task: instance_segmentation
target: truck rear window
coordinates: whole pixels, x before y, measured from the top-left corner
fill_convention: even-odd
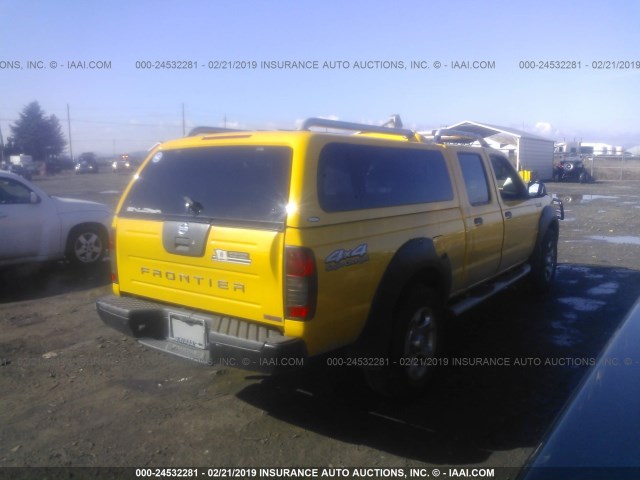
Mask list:
[[[320,206],[327,212],[347,211],[453,200],[452,185],[443,155],[437,150],[428,150],[333,143],[325,146],[320,155],[318,178],[318,189]]]
[[[262,224],[268,228],[284,224],[288,199],[292,151],[287,147],[234,147],[209,147],[162,151],[155,154],[140,173],[133,185],[118,215],[124,217],[152,218],[165,219],[175,217],[213,221],[233,224],[237,222]]]

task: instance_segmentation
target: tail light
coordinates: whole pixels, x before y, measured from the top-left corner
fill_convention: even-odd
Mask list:
[[[112,283],[116,284],[120,283],[118,281],[117,265],[116,256],[116,231],[114,227],[109,238],[109,256],[111,271],[111,279]]]
[[[286,246],[285,251],[285,269],[286,281],[285,306],[287,318],[303,320],[310,320],[314,316],[316,304],[317,290],[317,275],[315,258],[312,251],[306,248]]]

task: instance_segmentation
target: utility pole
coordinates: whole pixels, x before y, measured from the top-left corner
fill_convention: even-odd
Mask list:
[[[182,104],[182,135],[185,136],[186,136],[186,132],[185,115],[185,106],[183,102]]]
[[[70,111],[69,104],[67,104],[67,112],[68,128],[69,146],[70,156],[72,161],[74,161],[74,159],[72,147],[71,126]]]
[[[2,133],[1,129],[1,125],[0,128],[0,163],[4,163],[4,142]]]

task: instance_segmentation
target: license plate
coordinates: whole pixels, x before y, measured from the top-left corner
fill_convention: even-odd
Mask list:
[[[202,349],[206,349],[206,332],[204,320],[191,318],[187,319],[178,317],[170,314],[169,317],[169,338],[178,343]]]

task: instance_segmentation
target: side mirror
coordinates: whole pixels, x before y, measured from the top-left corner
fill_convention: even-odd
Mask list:
[[[536,181],[529,182],[528,189],[529,196],[532,198],[538,198],[543,197],[547,195],[546,186],[540,181],[536,180]]]
[[[32,204],[36,204],[41,202],[41,200],[40,198],[35,192],[31,191],[30,194],[30,203]]]

